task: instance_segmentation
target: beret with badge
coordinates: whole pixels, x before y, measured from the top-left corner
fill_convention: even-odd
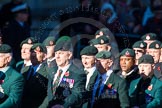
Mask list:
[[[157,40],[153,42],[149,45],[149,49],[160,49],[161,48],[160,45],[161,47],[161,42]]]
[[[1,45],[0,46],[0,53],[11,53],[12,51],[11,45],[10,47],[8,44],[3,44]]]
[[[153,64],[154,62],[154,60],[152,56],[147,54],[143,55],[143,56],[139,58],[138,63],[139,64],[144,63]]]
[[[37,43],[33,44],[33,45],[30,50],[30,51],[34,51],[33,50],[37,52],[42,52],[47,53],[46,47],[41,43]]]
[[[94,55],[95,56],[98,52],[97,48],[93,46],[87,46],[85,47],[81,50],[80,55],[91,55],[89,56],[93,55],[92,56]]]
[[[109,42],[109,40],[107,36],[103,35],[97,38],[98,42],[98,44],[108,44]]]
[[[88,42],[89,44],[89,45],[93,46],[98,44],[98,40],[96,39],[92,39]]]
[[[138,41],[134,43],[132,47],[133,48],[138,48],[145,49],[147,47],[147,43],[143,41]]]
[[[123,50],[120,54],[120,56],[133,57],[135,57],[135,53],[133,49],[127,48]]]
[[[43,42],[44,45],[47,46],[51,46],[55,45],[55,38],[52,36],[50,36],[46,38]]]
[[[111,52],[107,51],[100,51],[102,52],[98,52],[95,57],[101,59],[110,59],[112,55]]]
[[[157,40],[157,35],[154,33],[147,33],[140,38],[143,40]]]
[[[38,40],[36,38],[32,37],[28,37],[28,38],[22,41],[20,45],[21,48],[23,44],[31,44],[38,43]]]
[[[72,42],[71,38],[67,36],[64,36],[60,38],[56,41],[56,44],[54,50],[55,52],[60,50],[63,51],[71,51],[72,52],[73,51],[72,46]]]

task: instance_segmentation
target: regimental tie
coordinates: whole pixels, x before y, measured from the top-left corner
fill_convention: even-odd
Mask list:
[[[55,95],[56,90],[58,86],[61,76],[61,75],[63,71],[61,69],[58,71],[58,75],[56,79],[53,83],[53,95]]]
[[[95,97],[99,97],[99,93],[103,79],[102,80],[102,76],[100,76],[99,79],[99,81],[96,92]]]

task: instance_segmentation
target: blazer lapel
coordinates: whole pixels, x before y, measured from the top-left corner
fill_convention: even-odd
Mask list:
[[[5,72],[5,76],[4,83],[3,82],[2,86],[3,88],[6,84],[8,80],[12,73],[12,70],[9,66],[9,69]]]
[[[87,90],[91,90],[93,87],[98,74],[98,71],[96,69],[93,74],[90,78],[88,83]]]

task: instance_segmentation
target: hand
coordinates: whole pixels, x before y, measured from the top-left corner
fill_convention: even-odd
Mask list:
[[[57,105],[52,106],[52,108],[65,108],[61,105],[59,104],[55,104]]]

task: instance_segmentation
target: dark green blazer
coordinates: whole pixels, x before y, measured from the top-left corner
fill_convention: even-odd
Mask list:
[[[23,69],[24,62],[25,61],[20,61],[16,63],[16,69],[20,74],[21,72],[22,67]]]
[[[148,87],[145,91],[145,95],[144,97],[140,96],[138,100],[138,97],[140,93],[138,93],[139,83],[142,78],[141,77],[137,79],[132,81],[130,85],[129,91],[129,95],[131,99],[132,106],[140,106],[140,108],[162,108],[162,82],[159,80],[154,76],[153,76],[150,83]],[[138,101],[140,100],[145,102],[142,104],[138,104],[140,103],[142,103]]]
[[[68,107],[75,108],[81,107],[80,106],[82,101],[83,95],[82,93],[85,92],[86,75],[85,73],[75,66],[76,65],[71,64],[67,72],[69,72],[69,75],[64,75],[62,80],[57,89],[56,90],[55,95],[51,94],[54,92],[52,90],[53,86],[53,82],[54,76],[57,72],[57,68],[55,68],[51,71],[49,73],[48,91],[48,95],[49,107],[54,106],[52,105],[60,104],[64,106],[64,108],[70,108]],[[70,80],[72,80],[74,81],[72,85],[74,86],[70,86]]]
[[[5,73],[5,77],[4,82],[2,85],[2,87],[4,90],[4,94],[8,96],[6,100],[2,103],[0,103],[0,108],[17,108],[19,107],[21,103],[21,99],[23,91],[24,83],[24,79],[22,75],[17,72],[17,71],[10,67]]]
[[[38,108],[40,106],[44,99],[47,95],[47,87],[48,81],[47,74],[48,74],[46,69],[47,65],[45,63],[41,63],[43,64],[41,65],[39,70],[33,75],[32,74],[28,80],[27,77],[27,76],[29,72],[31,66],[27,68],[29,69],[28,70],[26,69],[27,71],[23,73],[22,73],[25,79],[25,83],[23,95],[22,100],[22,106],[20,107],[25,108]]]
[[[130,106],[128,94],[128,91],[125,80],[120,77],[114,73],[112,73],[104,86],[103,91],[101,93],[100,97],[95,97],[95,101],[93,105],[93,108],[109,108],[107,107],[114,108],[129,108]],[[87,107],[84,106],[84,108],[90,108],[91,103],[90,100]]]

